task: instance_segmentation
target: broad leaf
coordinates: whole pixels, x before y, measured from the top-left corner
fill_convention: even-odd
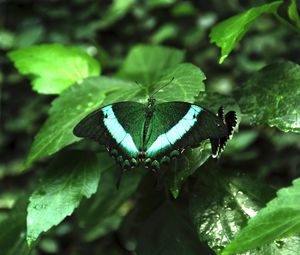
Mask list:
[[[21,195],[14,206],[14,207],[10,213],[9,217],[0,223],[0,247],[1,255],[30,255],[30,250],[27,245],[26,240],[26,208],[28,201],[28,197]]]
[[[281,1],[276,1],[261,6],[252,8],[247,11],[232,17],[221,22],[214,26],[209,36],[210,36],[211,43],[216,43],[217,46],[221,48],[221,56],[219,62],[222,63],[225,59],[236,46],[237,44],[247,32],[249,28],[256,19],[261,15],[265,13],[271,13],[275,14],[278,8],[283,2]]]
[[[183,61],[184,57],[184,53],[181,51],[176,49],[159,46],[138,45],[133,48],[129,53],[124,62],[118,74],[119,77],[132,80],[140,83],[143,85],[149,85],[157,80],[166,69],[173,67],[177,65]]]
[[[116,79],[102,77],[97,78],[91,78],[84,80],[82,84],[77,84],[66,91],[56,99],[54,101],[50,110],[49,117],[36,136],[30,151],[26,162],[26,166],[30,166],[32,162],[45,157],[51,155],[66,146],[74,142],[80,140],[73,135],[72,131],[76,124],[89,113],[99,107],[104,103],[111,103],[115,101],[128,100],[133,99],[138,91],[136,84]],[[105,95],[111,93],[107,96]]]
[[[208,250],[199,240],[195,230],[186,216],[182,213],[180,209],[175,206],[171,202],[167,201],[154,212],[145,222],[140,228],[141,230],[138,237],[136,254],[141,255],[149,255],[147,254],[156,255],[168,254],[177,255],[211,254]]]
[[[116,230],[119,226],[122,220],[133,205],[129,199],[135,192],[145,171],[144,169],[137,169],[124,173],[122,177],[119,189],[116,188],[116,179],[118,172],[122,170],[112,159],[102,158],[101,161],[107,165],[104,173],[102,170],[101,184],[95,196],[88,200],[83,201],[76,214],[79,225],[84,240],[88,241],[92,241],[101,237],[111,231]]]
[[[300,179],[296,179],[293,183],[293,186],[279,190],[276,198],[269,202],[266,207],[259,211],[255,217],[249,220],[248,225],[241,231],[238,234],[235,238],[225,249],[221,254],[234,254],[254,249],[263,245],[273,242],[274,240],[284,238],[292,235],[296,235],[300,233],[300,205],[298,201],[300,194]],[[298,252],[300,247],[300,242],[298,242]]]
[[[236,131],[237,131],[242,118],[241,114],[241,110],[235,99],[232,97],[217,93],[213,92],[200,92],[200,93],[196,99],[196,103],[210,111],[214,113],[217,113],[220,107],[224,107],[224,112],[225,114],[230,111],[235,111],[237,116],[237,126],[235,130]]]
[[[154,86],[150,86],[153,88],[151,92],[155,92],[154,97],[159,101],[179,101],[194,102],[196,97],[200,92],[205,90],[205,86],[203,82],[206,78],[202,71],[197,67],[191,64],[187,63],[183,63],[170,68],[162,72],[160,77],[156,81]]]
[[[249,218],[254,217],[265,204],[265,202],[273,197],[274,191],[267,187],[261,182],[256,179],[250,178],[244,175],[238,174],[234,175],[226,173],[222,173],[222,169],[214,169],[218,166],[212,163],[206,167],[198,174],[197,179],[190,191],[189,195],[190,205],[190,214],[194,223],[197,228],[200,239],[207,242],[210,247],[218,254],[223,250],[225,246],[233,240],[235,235],[246,225]],[[296,254],[300,244],[300,238],[289,238],[284,240],[280,240],[264,246],[261,246],[257,249],[245,254],[251,255],[266,254],[275,255]],[[260,233],[268,233],[268,228],[263,228]]]
[[[74,210],[79,204],[83,197],[89,197],[96,192],[100,178],[100,171],[101,163],[94,153],[82,151],[69,151],[59,155],[52,163],[47,171],[46,175],[37,189],[33,193],[30,198],[30,202],[28,207],[27,224],[27,242],[30,245],[36,240],[41,233],[47,231],[52,227],[58,224],[67,216],[71,215]]]
[[[237,94],[238,100],[243,114],[249,119],[252,124],[266,124],[277,127],[283,131],[292,131],[300,134],[300,103],[299,105],[300,90],[299,86],[300,80],[300,67],[298,64],[291,62],[280,62],[265,67],[247,81],[239,90]]]
[[[92,76],[98,76],[100,73],[100,67],[98,62],[79,48],[71,47],[68,48],[58,44],[47,44],[45,45],[34,46],[13,51],[8,54],[9,57],[14,63],[19,72],[25,75],[29,75],[32,80],[33,90],[43,94],[58,94],[76,82],[81,82],[84,78]]]

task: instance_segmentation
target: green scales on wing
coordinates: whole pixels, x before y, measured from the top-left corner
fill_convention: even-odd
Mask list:
[[[178,156],[186,147],[195,147],[199,146],[200,142],[206,139],[210,139],[212,146],[212,153],[215,158],[224,147],[236,124],[236,114],[232,111],[225,116],[221,107],[217,115],[216,115],[198,105],[182,102],[169,102],[157,104],[154,98],[150,97],[147,104],[143,104],[129,101],[116,103],[105,106],[93,112],[83,119],[74,129],[74,134],[79,137],[90,138],[106,146],[111,155],[114,156],[124,171],[136,167],[142,163],[146,166],[154,170],[159,169],[162,163],[168,163],[172,157]]]

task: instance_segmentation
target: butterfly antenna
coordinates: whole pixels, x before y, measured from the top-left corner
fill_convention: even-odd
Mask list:
[[[156,90],[154,90],[154,92],[149,96],[152,97],[161,90],[167,86],[171,83],[172,83],[172,82],[175,78],[176,77],[172,77],[172,79],[165,84],[161,86],[161,87]]]

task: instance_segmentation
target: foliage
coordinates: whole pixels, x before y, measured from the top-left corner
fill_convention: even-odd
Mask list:
[[[134,0],[115,0],[105,5],[100,1],[85,1],[75,0],[55,6],[49,3],[37,3],[35,8],[25,2],[20,10],[18,3],[5,1],[0,3],[0,10],[5,10],[0,28],[0,84],[3,88],[1,98],[1,127],[0,146],[2,159],[0,165],[0,254],[142,254],[254,254],[297,254],[300,248],[299,192],[300,113],[299,102],[299,44],[300,22],[297,1],[256,2],[257,6],[246,3],[219,1],[204,3],[189,1],[154,0],[141,2]],[[218,160],[211,159],[210,141],[204,141],[196,148],[188,148],[181,157],[163,168],[164,175],[158,184],[154,174],[141,167],[124,174],[118,191],[114,185],[120,168],[103,147],[77,138],[71,133],[74,126],[89,113],[106,104],[123,101],[146,102],[149,96],[154,96],[158,102],[181,101],[198,103],[215,113],[222,104],[226,111],[237,111],[239,126]],[[222,50],[219,61],[217,46]]]

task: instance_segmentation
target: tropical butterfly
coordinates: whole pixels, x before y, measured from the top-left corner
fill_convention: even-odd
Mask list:
[[[131,101],[119,102],[107,105],[91,113],[79,122],[73,131],[74,135],[81,137],[92,139],[105,146],[109,152],[116,160],[120,165],[122,170],[120,173],[136,167],[142,164],[147,168],[157,171],[163,163],[169,163],[171,159],[178,156],[188,147],[197,147],[202,140],[210,139],[213,157],[217,157],[224,148],[225,144],[232,134],[233,130],[237,123],[235,111],[230,111],[224,117],[224,109],[221,107],[216,115],[199,105],[185,102],[172,102],[156,103],[155,97],[150,97],[147,104],[140,103]],[[120,175],[116,184],[120,183],[121,173]]]

